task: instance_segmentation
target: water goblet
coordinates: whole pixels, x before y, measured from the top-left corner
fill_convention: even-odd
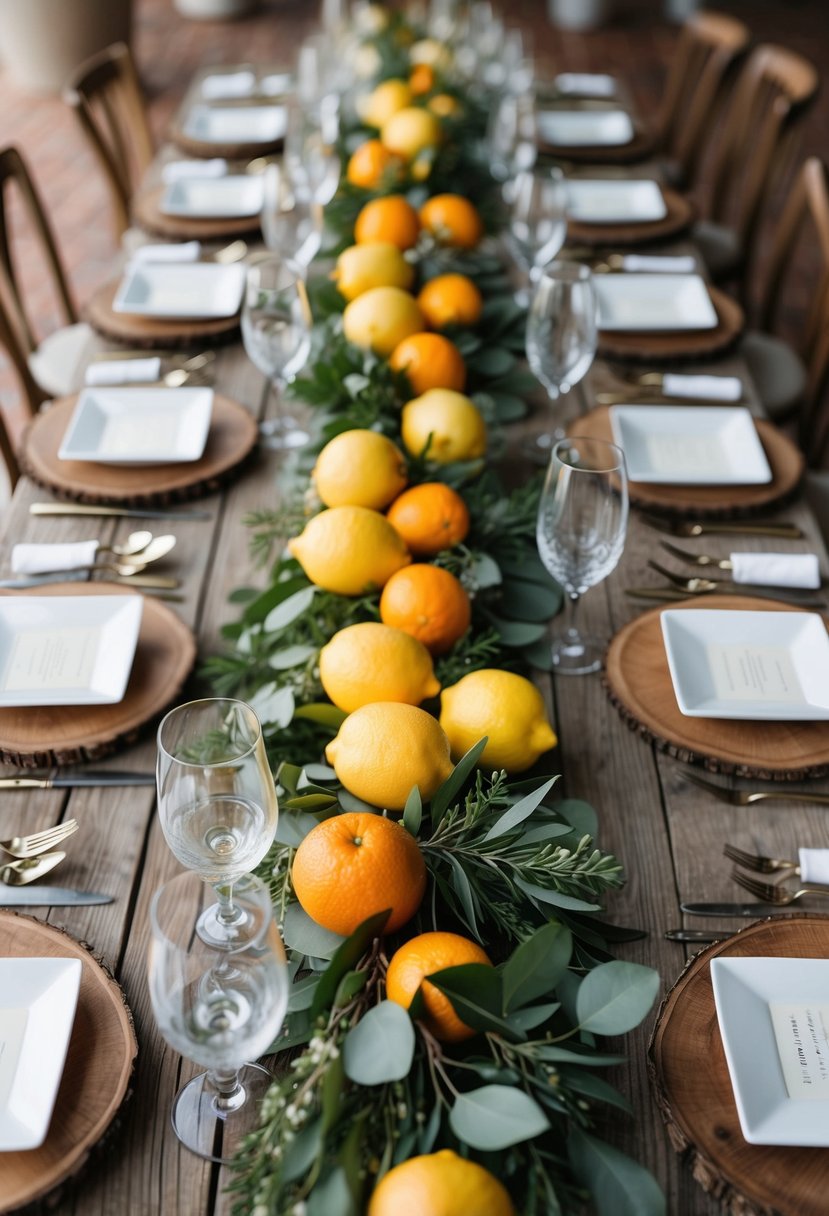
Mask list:
[[[171,1108],[174,1133],[186,1148],[209,1161],[230,1162],[245,1136],[257,1127],[260,1104],[273,1078],[266,1068],[250,1062],[266,1053],[280,1030],[286,1013],[289,982],[285,957],[268,890],[260,880],[249,876],[237,887],[236,901],[245,910],[248,929],[230,951],[207,944],[193,926],[203,920],[210,891],[195,874],[183,873],[155,893],[150,910],[151,932],[148,957],[148,979],[152,1007],[161,1035],[177,1052],[209,1070],[191,1079],[178,1093]]]
[[[203,941],[217,947],[232,948],[249,930],[245,908],[235,897],[234,883],[254,869],[266,854],[274,838],[278,816],[277,795],[258,719],[252,708],[239,700],[216,698],[189,702],[168,712],[158,730],[157,782],[159,819],[167,844],[180,863],[213,887],[216,898],[199,922],[198,931]]]
[[[277,163],[267,165],[264,175],[263,205],[261,220],[263,233],[268,249],[278,254],[286,261],[291,261],[306,269],[319,250],[322,238],[320,209],[307,198],[303,198],[294,190],[285,169]]]
[[[615,444],[597,439],[574,437],[558,441],[553,450],[540,502],[537,525],[537,539],[539,554],[546,569],[563,587],[566,595],[563,625],[554,631],[552,649],[553,669],[562,674],[585,674],[597,670],[601,663],[606,641],[579,632],[574,623],[579,596],[608,576],[617,565],[624,548],[628,514],[628,483],[624,454]]]
[[[555,258],[563,246],[567,232],[567,187],[563,174],[557,169],[527,171],[519,173],[514,182],[509,231],[509,243],[515,260],[534,285],[539,280],[543,271]]]
[[[295,104],[289,106],[284,148],[284,161],[294,192],[321,208],[328,204],[336,192],[340,180],[341,161],[337,147],[339,127],[339,99],[333,95],[325,95],[316,107],[308,107]]]
[[[537,159],[535,103],[532,93],[517,94],[508,91],[491,110],[486,133],[487,152],[492,173],[502,184],[502,192],[506,203],[512,203],[515,187],[515,180],[518,174],[532,169]]]

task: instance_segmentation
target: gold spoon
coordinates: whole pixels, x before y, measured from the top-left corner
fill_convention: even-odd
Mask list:
[[[9,863],[0,868],[0,883],[10,886],[22,886],[32,882],[53,869],[65,858],[66,853],[62,851],[43,854],[37,857],[29,859],[23,859]]]

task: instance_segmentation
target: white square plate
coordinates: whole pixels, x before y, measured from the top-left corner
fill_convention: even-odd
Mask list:
[[[744,407],[714,406],[672,406],[627,405],[610,407],[610,419],[614,440],[624,451],[631,481],[683,485],[743,485],[766,484],[772,480],[772,473],[751,413]]]
[[[95,596],[11,596],[0,598],[0,707],[112,704],[122,701],[135,656],[144,602],[140,594]]]
[[[810,1030],[806,1029],[809,1071],[815,1088],[808,1090],[812,1096],[794,1099],[789,1095],[772,1020],[772,1006],[796,1007],[796,1025],[805,1026],[805,1009],[816,1010],[829,1004],[829,959],[742,957],[738,958],[716,958],[711,961],[711,976],[719,1025],[743,1136],[751,1144],[806,1146],[829,1146],[829,1070],[824,1075],[809,1047]],[[815,1039],[827,1059],[825,1037],[829,1027],[820,1016],[813,1019]],[[795,1052],[795,1067],[801,1067],[796,1057],[797,1046],[791,1040],[786,1044]]]
[[[262,175],[242,175],[214,178],[185,178],[167,185],[159,206],[162,213],[174,216],[201,218],[241,218],[257,215],[262,209],[264,193],[264,181]]]
[[[83,966],[79,959],[61,958],[0,958],[0,1135],[0,1151],[22,1151],[37,1148],[46,1138],[64,1066],[77,1004]]]
[[[651,180],[572,179],[567,182],[568,215],[571,220],[583,223],[639,223],[659,221],[667,215],[667,207],[661,190],[656,182]]]
[[[162,464],[197,461],[203,454],[210,426],[214,393],[211,388],[112,388],[103,387],[82,389],[58,453],[61,460],[88,461],[113,464]]]
[[[662,611],[661,624],[671,678],[680,711],[687,716],[755,720],[821,721],[829,719],[829,639],[821,616],[816,613],[772,611],[763,612],[696,609]]]
[[[549,110],[538,113],[538,132],[543,143],[559,146],[619,146],[629,143],[634,137],[633,124],[627,112],[620,110]]]
[[[599,304],[599,327],[607,332],[622,331],[661,332],[714,329],[718,324],[718,317],[704,280],[697,274],[633,274],[618,273],[593,276]]]
[[[196,104],[189,110],[182,129],[185,136],[207,143],[224,144],[275,143],[284,137],[287,124],[287,111],[283,105],[247,105],[209,106]]]
[[[239,310],[245,286],[245,267],[238,263],[223,265],[216,263],[147,263],[129,265],[114,297],[113,309],[117,312],[161,318],[209,319],[231,317]]]
[[[616,79],[608,74],[585,73],[562,73],[554,78],[553,86],[559,94],[572,96],[600,98],[607,98],[615,96],[617,88]]]

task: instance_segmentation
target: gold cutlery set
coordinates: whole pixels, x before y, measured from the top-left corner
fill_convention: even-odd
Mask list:
[[[79,825],[76,820],[72,819],[54,827],[23,836],[15,836],[0,842],[0,851],[13,860],[0,859],[0,884],[16,887],[25,886],[54,869],[66,856],[65,851],[54,851],[55,847],[77,831]]]

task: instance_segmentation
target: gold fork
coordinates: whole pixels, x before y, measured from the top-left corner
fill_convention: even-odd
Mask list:
[[[805,885],[793,891],[783,887],[761,882],[734,870],[731,877],[741,886],[763,902],[780,906],[786,906],[805,896],[812,895],[829,895],[829,886],[824,887]]]
[[[722,802],[735,806],[747,806],[759,802],[771,800],[786,800],[823,805],[829,805],[829,795],[804,791],[793,791],[786,788],[768,791],[750,791],[726,788],[703,778],[694,773],[687,772],[683,774],[685,780],[704,790]]]
[[[27,859],[41,854],[67,838],[79,829],[78,822],[73,818],[51,828],[23,836],[15,836],[6,840],[0,840],[0,849],[12,856],[19,859]]]
[[[702,567],[711,567],[727,571],[733,571],[733,563],[727,558],[719,558],[706,554],[699,554],[693,553],[664,540],[659,540],[660,546],[680,560]]]
[[[647,566],[667,578],[673,586],[691,595],[705,595],[718,593],[737,594],[747,597],[765,599],[790,603],[812,608],[821,608],[825,606],[822,602],[787,592],[770,589],[767,593],[747,588],[742,584],[735,584],[732,580],[679,575],[669,570],[651,558]]]
[[[752,854],[726,842],[723,852],[725,856],[739,865],[758,873],[771,874],[788,877],[800,874],[800,868],[797,862],[789,859],[779,859],[757,854]]]

